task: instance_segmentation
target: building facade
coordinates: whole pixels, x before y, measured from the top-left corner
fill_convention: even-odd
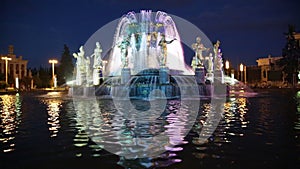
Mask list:
[[[287,76],[288,74],[284,72],[282,64],[280,67],[280,60],[284,58],[281,56],[274,57],[274,56],[269,55],[266,57],[256,59],[257,65],[251,66],[247,66],[247,82],[250,86],[255,87],[264,87],[268,86],[281,87],[285,87],[289,86],[288,79],[287,81]],[[293,35],[296,41],[296,46],[297,44],[300,48],[300,33],[294,33]],[[298,55],[298,80],[297,78],[298,84],[300,81],[300,58]],[[297,82],[296,81],[296,76],[295,76],[293,81]]]
[[[8,53],[6,54],[0,54],[0,73],[5,75],[6,73],[6,61],[2,59],[6,57],[11,59],[7,61],[9,62],[7,64],[8,68],[7,71],[8,75],[8,79],[16,79],[17,77],[20,79],[21,79],[27,76],[27,66],[28,60],[23,60],[22,56],[18,56],[18,58],[14,53],[14,48],[11,44],[8,48]]]
[[[282,57],[273,57],[270,55],[266,58],[260,58],[256,60],[258,68],[259,66],[261,70],[260,77],[262,78],[260,78],[262,82],[275,81],[273,80],[277,81],[280,80],[275,77],[277,73],[275,72],[280,72],[281,74],[281,69],[278,68],[276,64]]]
[[[287,84],[285,83],[284,74],[282,70],[282,67],[278,65],[278,61],[283,58],[281,56],[277,57],[274,57],[270,55],[267,57],[256,59],[257,65],[253,66],[247,66],[247,77],[248,77],[247,81],[250,86],[255,87],[262,87],[273,86],[282,87]]]

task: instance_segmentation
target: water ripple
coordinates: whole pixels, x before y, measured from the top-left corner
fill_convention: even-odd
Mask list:
[[[18,132],[18,128],[20,123],[21,123],[21,114],[22,116],[21,106],[22,100],[19,94],[14,95],[0,95],[0,108],[1,106],[0,113],[0,122],[1,120],[0,127],[0,150],[6,153],[7,152],[11,152],[15,150],[16,145],[14,139],[15,141],[15,136]]]

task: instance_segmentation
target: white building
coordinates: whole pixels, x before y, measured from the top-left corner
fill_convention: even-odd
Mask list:
[[[0,54],[0,58],[4,57],[11,58],[11,60],[8,60],[8,79],[13,78],[14,80],[17,76],[20,80],[21,79],[27,76],[27,66],[28,60],[23,60],[22,56],[17,57],[14,53],[14,48],[11,44],[8,48],[8,54]],[[1,59],[0,60],[0,73],[4,74],[4,76],[6,72],[5,67],[6,65],[5,60]]]
[[[258,65],[261,69],[261,81],[267,81],[265,82],[269,81],[268,74],[268,73],[271,69],[271,66],[276,64],[276,61],[280,60],[283,57],[279,56],[281,57],[272,57],[271,55],[267,55],[269,56],[265,58],[260,58],[256,60],[256,61]]]

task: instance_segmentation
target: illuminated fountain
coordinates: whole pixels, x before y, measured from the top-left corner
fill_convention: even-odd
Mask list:
[[[184,59],[183,51],[179,34],[172,18],[167,14],[161,11],[153,12],[150,10],[142,10],[139,15],[133,12],[129,12],[120,19],[115,31],[114,40],[110,52],[102,58],[101,53],[100,43],[96,41],[96,47],[92,56],[86,56],[82,45],[78,53],[73,54],[77,61],[75,86],[72,90],[71,94],[88,96],[91,94],[95,94],[99,96],[104,96],[113,97],[117,95],[123,97],[122,91],[129,92],[129,97],[134,98],[148,98],[151,92],[157,89],[163,92],[167,98],[175,98],[181,95],[178,83],[183,84],[183,89],[190,88],[191,85],[195,84],[200,92],[196,95],[207,96],[211,94],[211,86],[216,78],[222,79],[223,75],[222,66],[222,60],[219,49],[219,43],[216,44],[213,50],[204,46],[201,42],[201,38],[197,37],[196,42],[192,46],[195,52],[195,56],[192,62],[192,68],[186,65]],[[104,79],[104,83],[100,83],[100,78]],[[80,90],[73,90],[76,88],[83,88]],[[154,97],[161,97],[160,94]],[[209,56],[205,55],[209,53]]]
[[[130,12],[119,20],[112,45],[108,53],[102,57],[102,51],[99,47],[100,43],[96,42],[96,47],[92,55],[86,57],[85,50],[82,46],[79,53],[73,55],[77,60],[76,73],[76,83],[71,90],[74,97],[73,102],[76,108],[80,126],[87,126],[83,129],[96,143],[108,150],[129,159],[153,157],[166,151],[180,151],[175,145],[184,144],[184,138],[192,125],[193,125],[199,110],[199,97],[211,97],[213,93],[221,93],[220,88],[225,87],[222,83],[222,65],[214,65],[222,61],[218,45],[208,47],[203,45],[200,36],[192,46],[195,51],[195,58],[192,63],[194,70],[184,62],[183,50],[177,29],[171,17],[163,12],[141,11],[140,15]],[[80,96],[98,96],[84,99]],[[104,110],[98,107],[103,101]],[[154,131],[159,125],[163,130]],[[220,87],[217,91],[212,85]],[[216,103],[212,98],[212,104]],[[180,162],[180,158],[174,161]],[[125,160],[120,160],[121,164]],[[99,80],[100,76],[103,82]]]
[[[112,50],[112,55],[108,60],[107,71],[104,73],[109,76],[116,76],[121,75],[121,68],[131,68],[131,75],[135,75],[146,69],[153,68],[157,69],[162,67],[166,67],[172,70],[179,70],[180,74],[189,75],[194,75],[190,68],[185,65],[183,51],[180,42],[180,38],[174,22],[170,16],[165,13],[160,11],[153,13],[150,11],[142,10],[140,14],[138,15],[133,12],[130,12],[121,18],[116,29]]]

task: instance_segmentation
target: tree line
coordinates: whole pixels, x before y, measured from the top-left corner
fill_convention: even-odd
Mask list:
[[[283,77],[287,83],[294,85],[298,82],[298,73],[300,70],[300,65],[299,67],[300,61],[300,42],[298,38],[297,40],[295,36],[296,34],[296,30],[294,25],[289,25],[288,28],[288,32],[286,33],[284,33],[286,39],[286,43],[282,50],[282,60],[281,58],[278,62],[278,65],[280,65],[282,70]]]
[[[55,72],[57,79],[57,85],[59,86],[63,86],[65,85],[67,81],[69,81],[73,79],[74,69],[74,61],[69,49],[67,45],[65,43],[64,48],[61,57],[57,66],[55,66]],[[42,88],[49,87],[53,86],[52,75],[52,67],[46,68],[41,67],[38,69],[34,68],[32,71],[32,77],[37,88]]]

